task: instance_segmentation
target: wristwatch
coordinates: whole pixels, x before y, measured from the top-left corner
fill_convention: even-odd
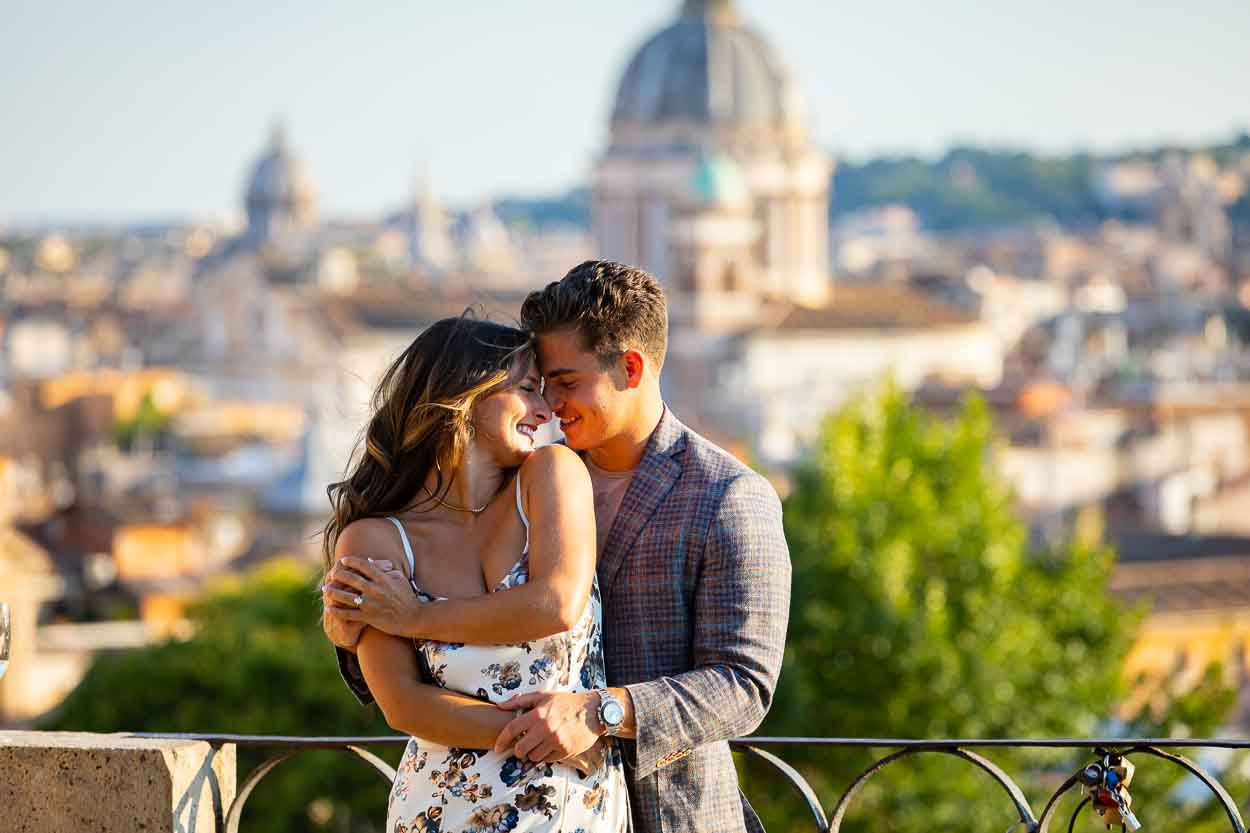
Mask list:
[[[599,689],[595,692],[599,695],[599,702],[597,713],[598,720],[604,728],[604,734],[608,736],[615,736],[619,733],[623,724],[625,714],[623,706],[617,698],[606,689]]]

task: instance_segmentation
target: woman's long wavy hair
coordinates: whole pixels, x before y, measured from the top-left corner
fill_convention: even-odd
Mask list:
[[[475,402],[518,380],[533,359],[533,338],[527,331],[475,318],[468,311],[462,316],[440,320],[421,333],[386,370],[372,398],[372,414],[344,479],[326,488],[333,512],[323,531],[323,557],[326,570],[332,566],[338,537],[347,526],[358,519],[392,515],[427,504],[431,507],[448,492],[473,434],[471,414]],[[436,479],[433,494],[422,488],[432,470]]]

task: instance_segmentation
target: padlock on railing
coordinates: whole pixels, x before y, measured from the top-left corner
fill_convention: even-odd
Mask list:
[[[1087,765],[1078,776],[1094,809],[1109,829],[1118,824],[1125,833],[1133,833],[1143,826],[1131,810],[1132,798],[1128,790],[1135,768],[1131,761],[1118,754],[1099,749],[1095,752],[1103,757]]]

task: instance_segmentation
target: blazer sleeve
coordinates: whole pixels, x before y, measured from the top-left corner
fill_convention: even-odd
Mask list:
[[[753,471],[736,477],[725,491],[711,525],[694,594],[692,671],[626,687],[632,697],[637,723],[635,777],[641,779],[705,744],[749,734],[760,725],[770,705],[782,662],[789,613],[791,566],[783,529],[780,501],[768,481]]]
[[[369,705],[374,702],[374,698],[365,679],[356,654],[335,645],[340,674],[345,684],[361,705]]]

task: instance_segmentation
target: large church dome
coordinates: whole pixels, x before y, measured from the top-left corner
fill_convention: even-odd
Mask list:
[[[630,60],[616,94],[612,118],[613,126],[655,126],[668,123],[750,125],[755,124],[781,125],[803,120],[802,101],[777,53],[754,31],[742,23],[731,0],[686,0],[677,21],[650,38]]]
[[[663,279],[674,294],[674,319],[681,327],[721,304],[730,285],[738,301],[780,298],[806,303],[825,298],[828,290],[828,200],[832,162],[811,140],[802,100],[780,53],[743,22],[733,0],[683,0],[677,18],[634,51],[618,84],[606,148],[595,165],[591,220],[598,253],[604,258],[638,265]],[[716,275],[734,275],[733,280],[701,278],[708,268]]]

